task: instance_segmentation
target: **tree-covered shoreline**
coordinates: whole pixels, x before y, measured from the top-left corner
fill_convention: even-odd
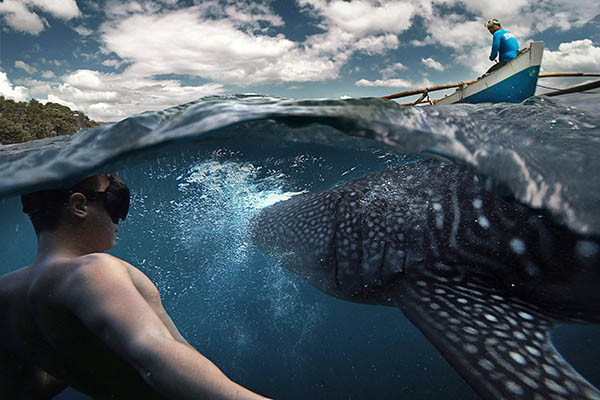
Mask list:
[[[0,144],[7,144],[24,142],[32,140],[62,135],[73,134],[82,129],[96,127],[98,123],[90,119],[80,111],[73,111],[67,107],[59,104],[50,102],[43,104],[34,99],[28,102],[17,102],[0,96]]]

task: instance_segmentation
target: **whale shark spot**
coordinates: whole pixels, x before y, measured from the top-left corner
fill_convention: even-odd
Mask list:
[[[518,314],[522,319],[528,320],[532,320],[535,318],[532,315],[522,311],[521,310]]]
[[[494,316],[490,314],[484,314],[484,317],[489,321],[494,322],[498,322],[498,319]]]
[[[589,241],[579,241],[576,246],[576,252],[580,258],[591,258],[597,255],[600,251],[600,246],[596,243]]]
[[[520,354],[515,352],[509,352],[510,357],[518,363],[524,365],[527,363],[525,358]]]
[[[525,244],[520,238],[512,238],[509,244],[511,249],[515,254],[522,255],[524,254],[526,249]]]
[[[524,391],[522,387],[513,381],[507,381],[505,384],[510,393],[517,395],[521,395],[524,394]]]

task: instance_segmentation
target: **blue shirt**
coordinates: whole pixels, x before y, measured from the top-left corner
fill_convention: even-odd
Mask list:
[[[515,58],[519,49],[518,41],[513,34],[508,31],[504,29],[500,29],[494,33],[493,38],[490,60],[494,60],[499,52],[500,56],[500,61],[509,61]]]

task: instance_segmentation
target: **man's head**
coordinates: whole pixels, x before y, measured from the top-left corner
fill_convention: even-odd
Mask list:
[[[30,218],[35,230],[38,235],[43,232],[55,230],[64,225],[70,223],[76,224],[85,220],[93,214],[106,217],[107,221],[111,221],[116,225],[120,219],[124,220],[127,214],[129,206],[129,189],[116,174],[101,174],[87,178],[70,188],[40,191],[23,195],[21,199],[24,211]]]
[[[485,26],[492,35],[497,31],[501,29],[502,29],[501,24],[499,20],[495,18],[492,18],[485,23]]]

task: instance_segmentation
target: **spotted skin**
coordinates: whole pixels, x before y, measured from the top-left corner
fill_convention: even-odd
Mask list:
[[[356,180],[322,193],[304,194],[274,205],[262,211],[253,225],[253,240],[261,249],[283,260],[284,264],[324,292],[346,300],[399,307],[414,325],[419,328],[481,397],[492,399],[510,398],[537,399],[600,399],[600,393],[573,369],[552,346],[549,333],[559,323],[599,323],[600,319],[600,245],[599,239],[577,236],[552,223],[549,218],[525,206],[498,198],[483,189],[476,176],[462,167],[433,160],[426,160]]]

